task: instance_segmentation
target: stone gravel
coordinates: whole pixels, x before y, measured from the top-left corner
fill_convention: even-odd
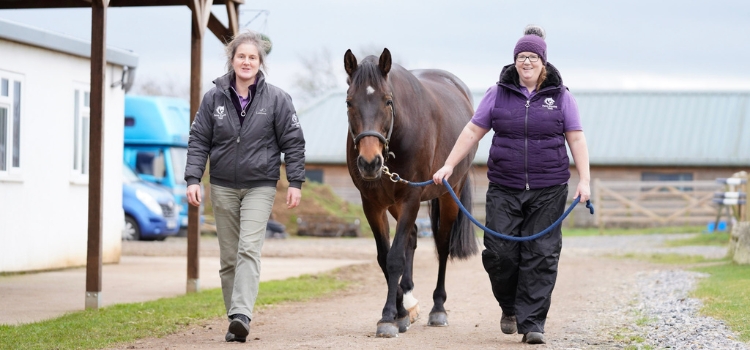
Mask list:
[[[713,318],[699,315],[699,311],[702,305],[700,300],[688,297],[690,291],[694,289],[698,279],[708,276],[697,272],[677,270],[663,270],[640,274],[638,281],[639,296],[636,310],[650,321],[644,326],[632,325],[632,329],[645,337],[645,344],[661,349],[747,349],[747,345],[736,340],[737,336],[722,322]]]
[[[647,346],[657,349],[748,349],[748,345],[737,340],[739,338],[722,321],[698,314],[702,304],[700,300],[689,297],[689,293],[695,289],[698,279],[708,277],[701,273],[676,269],[664,269],[640,273],[637,284],[637,296],[633,302],[636,306],[622,313],[636,314],[648,321],[641,325],[630,323],[626,326],[631,333],[645,339],[638,347],[643,349]],[[568,253],[581,254],[619,256],[629,254],[666,254],[699,255],[709,259],[720,259],[727,255],[726,247],[695,246],[665,247],[664,243],[668,240],[689,238],[693,234],[670,234],[664,235],[611,236],[573,237],[564,239],[564,245]],[[625,315],[611,315],[619,318]]]

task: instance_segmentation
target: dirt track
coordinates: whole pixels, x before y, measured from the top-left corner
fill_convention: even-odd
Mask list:
[[[264,249],[264,256],[316,256],[330,258],[340,254],[343,258],[371,259],[372,263],[347,268],[340,272],[340,276],[354,281],[352,287],[328,297],[304,303],[292,303],[256,310],[248,343],[242,344],[222,342],[228,324],[223,316],[163,338],[151,338],[124,345],[117,349],[209,349],[246,347],[268,349],[382,349],[394,347],[452,349],[482,349],[487,348],[522,349],[530,346],[520,343],[521,335],[503,335],[499,329],[500,310],[492,295],[487,278],[478,255],[467,261],[454,261],[448,265],[447,280],[449,326],[442,328],[427,327],[425,321],[432,304],[431,296],[436,280],[437,264],[431,239],[420,239],[415,259],[415,295],[420,301],[422,316],[408,331],[393,339],[375,338],[374,333],[386,295],[384,279],[375,262],[375,246],[371,239],[307,240],[268,240]],[[632,286],[638,272],[653,269],[653,265],[633,261],[598,257],[590,250],[564,247],[557,284],[546,328],[548,344],[536,347],[555,349],[608,348],[621,347],[613,340],[614,332],[635,319],[635,315],[627,311],[627,305],[635,296]],[[210,243],[202,242],[202,251],[210,251]]]

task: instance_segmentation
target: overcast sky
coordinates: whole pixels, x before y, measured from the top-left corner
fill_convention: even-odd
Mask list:
[[[538,1],[350,0],[248,0],[241,8],[240,27],[266,32],[275,46],[268,58],[269,81],[294,94],[294,77],[305,72],[300,66],[300,57],[328,48],[344,87],[343,56],[347,49],[377,48],[388,47],[395,59],[407,68],[440,68],[454,73],[473,89],[482,90],[496,82],[501,67],[512,62],[512,50],[525,25],[533,22],[547,29],[548,60],[561,71],[564,82],[572,91],[596,89],[631,89],[750,90],[750,0],[667,1],[651,0],[596,1],[592,0]],[[134,51],[140,57],[136,80],[171,81],[185,86],[189,85],[190,13],[187,6],[169,7],[109,8],[107,45]],[[90,9],[54,9],[50,10],[1,10],[1,18],[90,40]],[[204,47],[204,90],[210,89],[212,79],[224,73],[225,60],[219,40],[208,30]],[[217,18],[226,19],[225,6],[219,5],[212,9]],[[267,10],[253,21],[248,21],[259,13],[251,10]]]

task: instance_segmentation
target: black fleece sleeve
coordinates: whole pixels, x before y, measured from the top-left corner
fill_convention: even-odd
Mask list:
[[[279,144],[279,148],[284,155],[284,161],[286,165],[286,175],[291,187],[300,188],[305,179],[305,141],[302,129],[290,96],[284,92],[279,98],[281,100],[276,103],[277,108],[274,122],[275,124],[276,138]]]

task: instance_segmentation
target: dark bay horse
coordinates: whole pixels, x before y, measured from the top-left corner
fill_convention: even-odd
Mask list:
[[[381,176],[385,167],[405,180],[419,182],[429,180],[436,171],[442,167],[460,133],[473,114],[471,93],[464,83],[451,73],[439,70],[419,70],[409,71],[392,62],[390,51],[386,48],[380,56],[367,56],[360,64],[350,50],[345,53],[344,64],[348,77],[347,106],[350,135],[347,135],[347,163],[350,175],[361,196],[364,212],[373,232],[377,248],[377,259],[387,281],[388,293],[376,333],[380,337],[397,337],[399,332],[405,332],[418,315],[418,301],[411,295],[414,287],[412,278],[413,258],[417,243],[417,232],[415,221],[422,201],[429,201],[431,222],[439,263],[437,285],[433,293],[434,305],[430,313],[428,326],[447,326],[445,278],[447,257],[465,259],[476,253],[478,249],[475,235],[469,219],[464,216],[444,186],[413,187],[391,181],[388,176]],[[468,156],[456,166],[449,182],[465,207],[471,209],[471,190],[468,172],[476,151],[476,145]],[[387,211],[397,220],[396,232],[391,245]]]

